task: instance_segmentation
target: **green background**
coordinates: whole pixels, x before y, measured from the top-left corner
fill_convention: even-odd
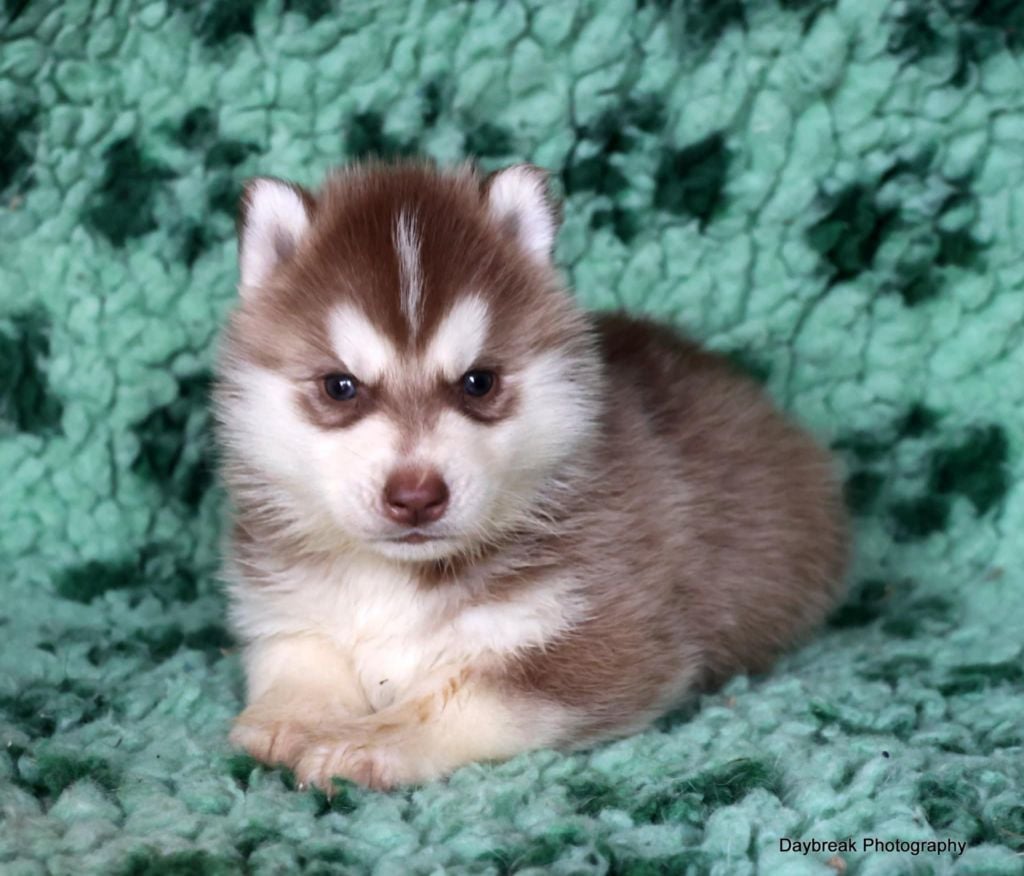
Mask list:
[[[3,874],[308,872],[443,873],[833,873],[824,855],[780,855],[778,837],[963,838],[965,856],[846,855],[847,873],[1024,873],[1024,613],[1022,447],[1024,385],[1024,5],[1004,0],[692,0],[688,2],[343,2],[320,0],[73,2],[5,0],[0,6],[0,820],[0,870]],[[567,202],[557,255],[587,307],[624,307],[673,322],[736,358],[842,457],[859,542],[849,598],[822,635],[763,679],[740,679],[648,733],[580,755],[536,753],[499,766],[468,766],[448,782],[386,795],[346,788],[332,803],[229,751],[224,737],[243,690],[215,573],[223,498],[213,480],[207,395],[216,334],[234,295],[234,210],[242,178],[264,172],[315,184],[332,164],[369,154],[428,154],[445,163],[475,154],[486,169],[525,159],[549,167]]]

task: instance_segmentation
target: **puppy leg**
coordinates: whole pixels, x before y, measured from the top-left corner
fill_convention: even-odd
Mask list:
[[[312,635],[272,637],[255,641],[247,647],[244,657],[248,689],[247,707],[236,719],[229,740],[265,763],[293,766],[309,739],[323,735],[331,725],[370,713],[370,706],[346,658],[328,640]]]
[[[452,675],[429,693],[394,705],[382,711],[333,728],[327,733],[310,739],[295,768],[300,782],[315,784],[330,793],[332,777],[346,778],[373,788],[386,789],[405,784],[425,782],[446,775],[460,766],[475,761],[505,759],[527,750],[556,744],[573,721],[569,710],[539,698],[503,692],[496,684],[465,671]]]

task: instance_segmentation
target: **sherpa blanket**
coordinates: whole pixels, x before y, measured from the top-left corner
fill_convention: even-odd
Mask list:
[[[1020,874],[1024,869],[1024,487],[1024,5],[1010,0],[795,0],[376,2],[313,0],[4,0],[0,15],[0,865],[2,874],[553,873]],[[738,360],[842,457],[858,537],[849,598],[822,634],[763,678],[739,678],[643,734],[572,756],[546,751],[460,770],[448,781],[383,795],[346,786],[331,801],[228,749],[226,731],[241,702],[242,682],[215,570],[223,497],[212,480],[207,395],[215,335],[235,292],[233,213],[242,178],[266,172],[315,184],[330,165],[368,154],[479,158],[486,170],[524,159],[550,168],[566,202],[558,254],[582,301],[593,308],[626,308],[675,323]]]

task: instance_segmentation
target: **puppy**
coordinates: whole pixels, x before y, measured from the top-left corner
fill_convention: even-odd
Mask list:
[[[558,218],[542,170],[517,165],[482,179],[471,166],[444,172],[424,163],[356,165],[333,174],[317,193],[277,179],[257,178],[244,189],[239,226],[240,294],[223,339],[215,398],[223,470],[235,514],[227,567],[233,624],[243,643],[249,701],[230,738],[261,761],[292,767],[300,781],[330,790],[333,776],[381,788],[436,779],[471,761],[501,759],[538,747],[575,748],[637,731],[694,692],[739,671],[763,671],[777,654],[818,623],[840,593],[848,542],[839,489],[826,454],[727,362],[663,327],[622,315],[584,313],[568,293],[551,259]]]

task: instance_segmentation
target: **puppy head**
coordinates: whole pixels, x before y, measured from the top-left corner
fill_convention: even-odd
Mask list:
[[[446,173],[421,163],[352,167],[331,177],[317,194],[275,179],[256,179],[245,189],[239,226],[240,297],[226,334],[216,402],[228,482],[240,502],[321,549],[367,549],[399,561],[426,561],[473,552],[540,515],[565,468],[588,440],[599,413],[599,367],[588,323],[563,288],[550,259],[557,223],[543,171],[518,165],[481,180],[469,167]]]

